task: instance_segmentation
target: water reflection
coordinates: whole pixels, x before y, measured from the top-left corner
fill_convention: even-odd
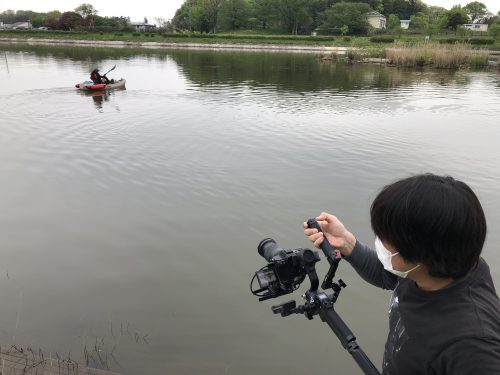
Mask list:
[[[171,55],[188,79],[201,86],[236,86],[243,83],[251,87],[273,87],[280,91],[303,92],[311,92],[328,90],[345,91],[372,89],[389,89],[411,85],[417,82],[435,82],[441,84],[452,84],[464,85],[469,83],[453,71],[444,71],[434,72],[397,69],[375,64],[348,64],[340,62],[334,63],[317,60],[313,61],[310,55],[268,53],[262,54],[243,52],[219,53],[211,51],[173,51]]]
[[[105,90],[91,91],[77,90],[76,93],[84,97],[90,97],[93,103],[96,110],[101,111],[104,104],[108,105],[112,100],[113,96],[119,91],[123,91],[126,89],[124,87],[111,90]],[[115,108],[118,113],[121,110],[117,104]]]
[[[68,60],[81,63],[82,67],[87,70],[89,66],[102,66],[102,62],[113,60],[126,60],[138,56],[153,57],[160,60],[166,59],[169,54],[169,50],[151,50],[143,48],[128,48],[97,47],[65,46],[53,45],[49,46],[45,45],[11,44],[0,43],[0,51],[9,52],[15,54],[21,54],[26,51],[37,58],[39,63],[53,62],[61,64],[65,64]]]

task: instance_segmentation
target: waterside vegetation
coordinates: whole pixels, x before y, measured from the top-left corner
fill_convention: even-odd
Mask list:
[[[487,67],[489,64],[489,53],[485,50],[473,50],[465,44],[457,44],[449,46],[433,43],[424,43],[411,46],[405,45],[385,49],[385,57],[388,63],[400,67],[421,67],[428,66],[441,69],[478,68]]]
[[[391,66],[407,68],[417,68],[428,67],[438,69],[462,69],[466,68],[479,69],[496,66],[500,70],[498,62],[491,57],[489,51],[482,49],[472,49],[466,44],[445,45],[437,43],[422,43],[413,45],[403,44],[397,44],[391,47],[385,48],[348,49],[345,54],[341,55],[337,53],[324,53],[318,54],[318,59],[324,62],[336,62],[340,60],[345,60],[349,63],[369,62],[372,63],[382,63]]]

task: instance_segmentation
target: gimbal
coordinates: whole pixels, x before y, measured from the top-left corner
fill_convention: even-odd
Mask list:
[[[258,253],[268,261],[268,265],[256,272],[251,284],[252,293],[260,297],[260,301],[291,293],[298,288],[307,275],[311,285],[309,289],[303,296],[305,304],[297,306],[295,299],[272,307],[272,311],[284,317],[294,314],[304,314],[310,321],[316,315],[326,322],[336,335],[344,348],[348,351],[365,374],[370,375],[381,375],[377,369],[359,346],[354,335],[334,309],[334,305],[341,291],[347,285],[341,280],[333,281],[341,256],[339,251],[332,248],[326,239],[321,243],[321,249],[329,262],[330,267],[321,285],[322,289],[332,289],[333,293],[329,295],[323,290],[318,289],[319,281],[314,264],[320,260],[317,253],[308,249],[300,249],[286,250],[279,247],[272,238],[262,240],[258,247]],[[319,224],[313,218],[307,222],[309,228],[315,228],[321,232]],[[256,277],[261,288],[257,290],[252,289],[253,282]]]

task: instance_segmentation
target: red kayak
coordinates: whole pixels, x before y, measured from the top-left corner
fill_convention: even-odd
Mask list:
[[[103,84],[94,84],[93,82],[89,81],[84,82],[75,84],[75,87],[81,90],[86,90],[90,91],[103,90],[110,89],[125,88],[125,86],[126,80],[122,78],[122,79],[115,81],[110,82],[112,83],[107,84],[101,83]]]

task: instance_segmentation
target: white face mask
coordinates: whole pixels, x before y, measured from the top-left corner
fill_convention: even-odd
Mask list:
[[[392,261],[392,257],[393,257],[399,254],[400,252],[392,253],[387,249],[385,247],[381,241],[377,236],[375,242],[375,248],[378,258],[382,264],[385,270],[398,276],[402,278],[406,278],[409,273],[419,267],[420,264],[418,264],[413,268],[407,271],[399,271],[393,269]]]

